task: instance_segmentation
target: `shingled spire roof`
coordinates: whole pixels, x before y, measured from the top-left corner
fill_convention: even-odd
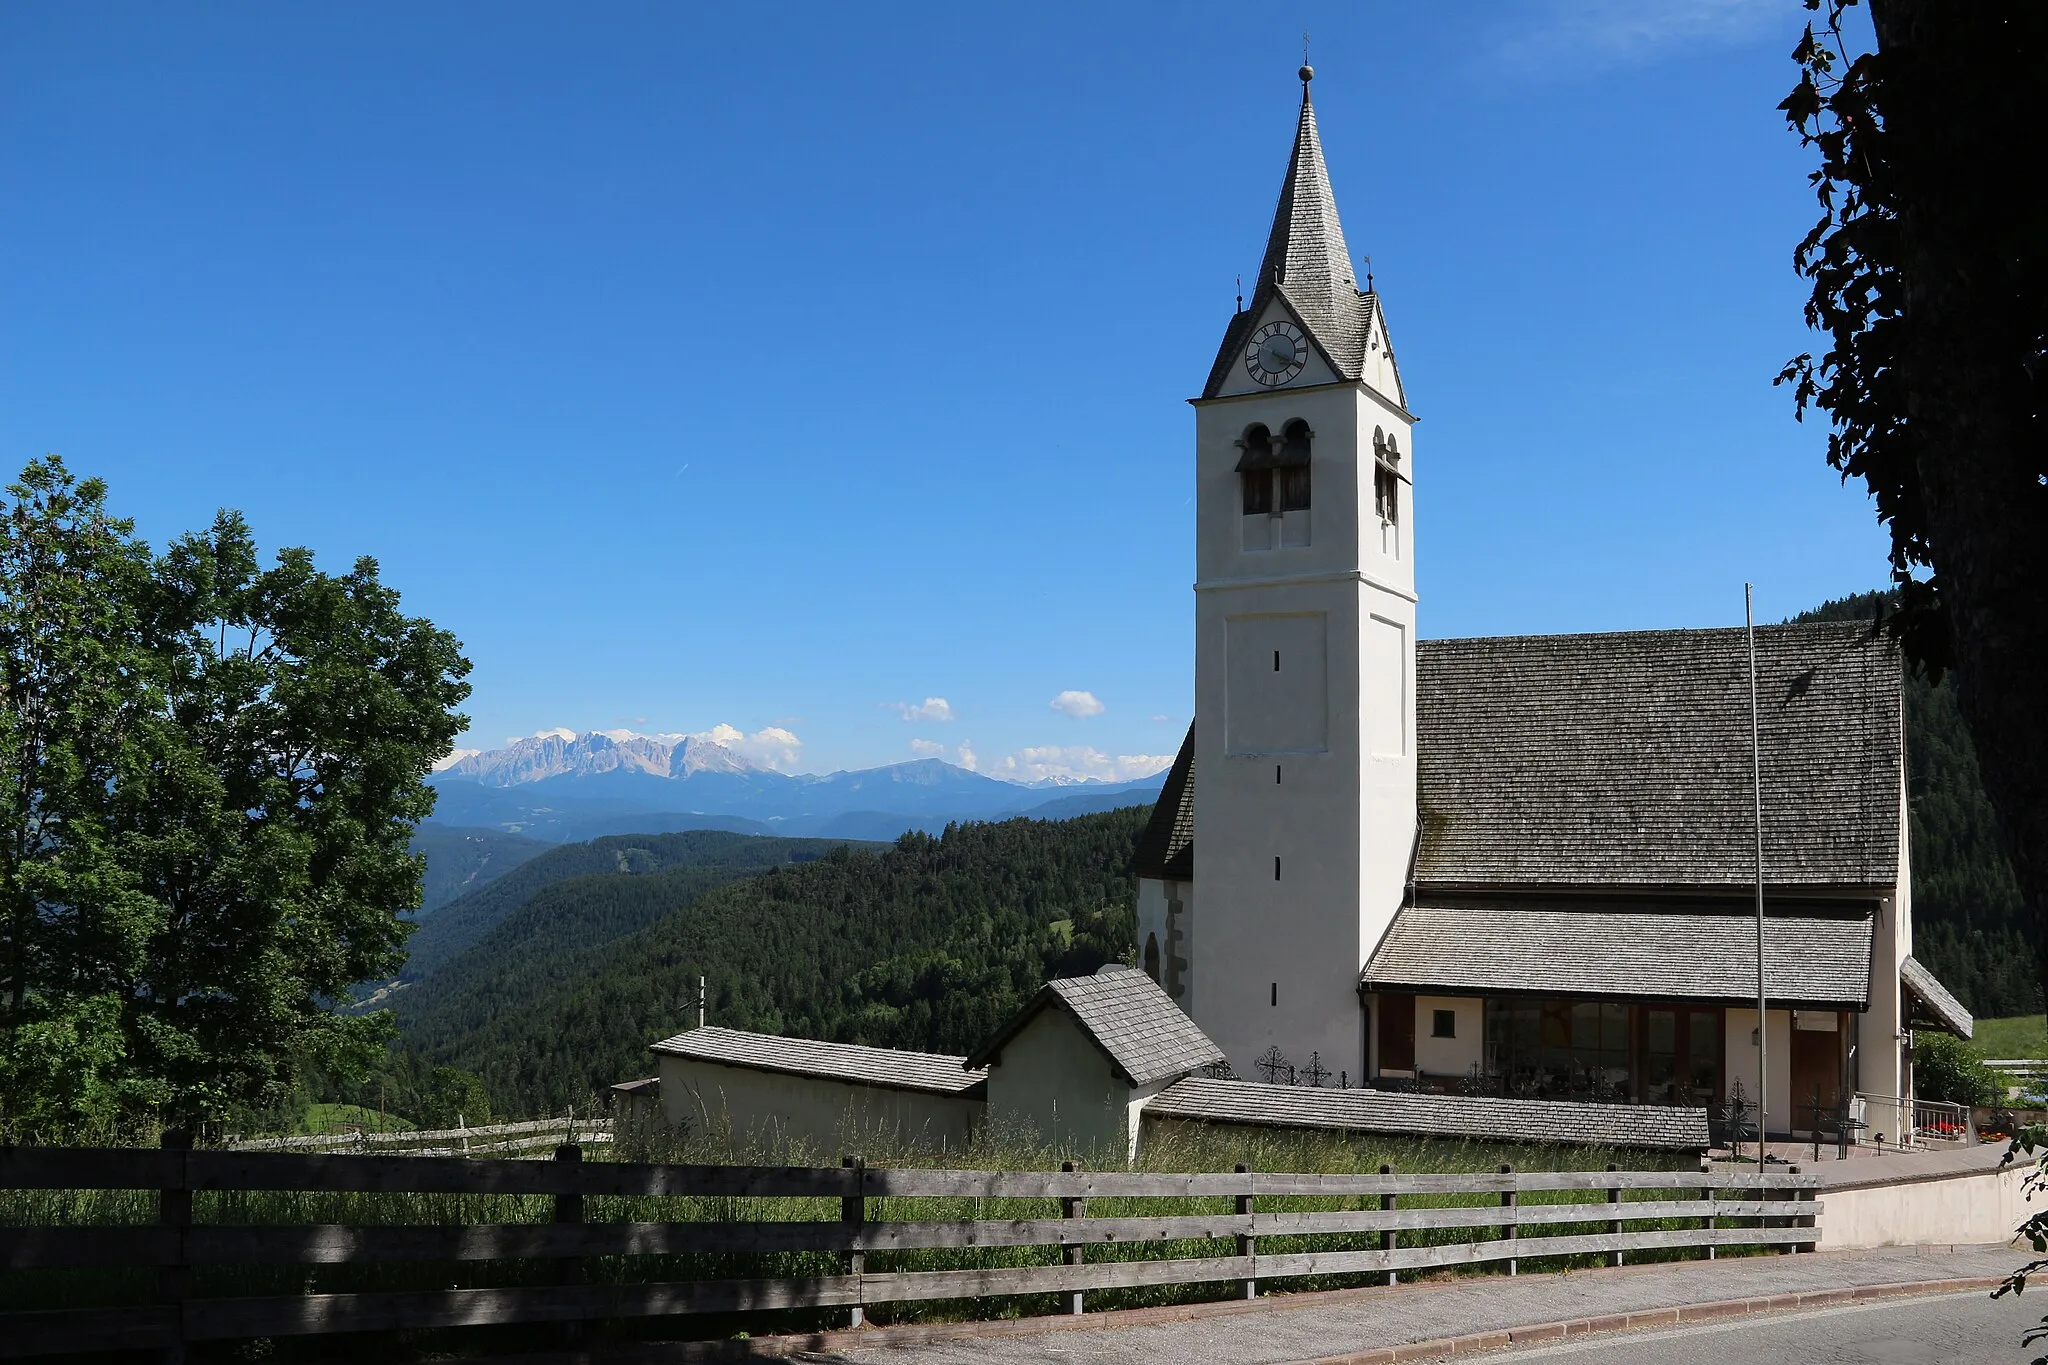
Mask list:
[[[1303,92],[1296,137],[1250,308],[1237,314],[1227,332],[1205,392],[1212,397],[1238,355],[1248,331],[1276,293],[1286,301],[1336,371],[1347,380],[1361,377],[1377,296],[1359,290],[1356,271],[1341,226],[1323,154],[1309,84],[1314,71],[1305,65],[1300,71]]]
[[[1353,323],[1358,293],[1355,269],[1344,237],[1322,150],[1309,86],[1313,68],[1302,67],[1303,93],[1295,142],[1258,279],[1278,286],[1326,348]]]

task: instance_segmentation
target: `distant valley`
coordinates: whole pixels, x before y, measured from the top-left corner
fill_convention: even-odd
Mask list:
[[[1090,780],[1028,784],[994,778],[934,759],[821,775],[793,775],[759,767],[723,745],[694,736],[671,740],[622,732],[555,733],[519,740],[504,748],[465,756],[431,778],[439,794],[434,822],[559,844],[628,833],[643,834],[705,829],[754,834],[889,841],[909,830],[939,833],[949,823],[1014,817],[1067,818],[1149,801],[1157,795],[1164,773],[1120,784]]]

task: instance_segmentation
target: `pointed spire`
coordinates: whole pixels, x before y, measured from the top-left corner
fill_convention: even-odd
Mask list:
[[[1303,93],[1296,137],[1258,282],[1277,285],[1327,347],[1335,341],[1356,312],[1357,277],[1342,230],[1324,160],[1309,86],[1314,70],[1305,64],[1299,71]]]

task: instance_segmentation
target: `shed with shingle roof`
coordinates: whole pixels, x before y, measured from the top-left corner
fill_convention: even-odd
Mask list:
[[[965,1060],[969,1067],[987,1067],[989,1116],[997,1126],[1030,1127],[1040,1139],[1083,1154],[1134,1155],[1141,1109],[1158,1091],[1195,1071],[1224,1062],[1224,1053],[1143,972],[1111,965],[1092,976],[1050,981],[997,1032]]]
[[[945,1149],[964,1147],[979,1126],[984,1110],[985,1076],[964,1066],[963,1057],[778,1036],[717,1027],[700,1027],[651,1045],[660,1066],[660,1102],[671,1124],[772,1140],[800,1139],[813,1146],[831,1147],[847,1135],[890,1129],[904,1142]]]

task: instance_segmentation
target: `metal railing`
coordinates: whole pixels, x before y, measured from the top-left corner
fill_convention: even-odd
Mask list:
[[[1896,1097],[1856,1092],[1854,1100],[1862,1106],[1862,1117],[1872,1141],[1908,1147],[1931,1144],[1975,1145],[1978,1140],[1970,1109],[1960,1104],[1916,1099],[1903,1103]]]

